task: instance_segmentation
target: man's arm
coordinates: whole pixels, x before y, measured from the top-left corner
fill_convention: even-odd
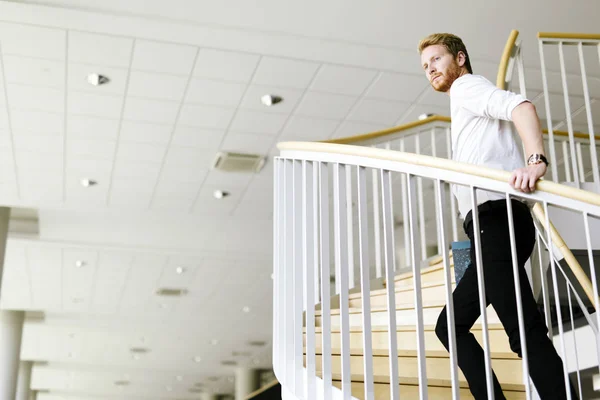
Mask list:
[[[541,154],[545,156],[542,132],[539,119],[534,105],[529,102],[524,102],[515,107],[512,113],[512,119],[525,148],[526,157],[532,154]],[[547,168],[544,162],[514,170],[508,183],[517,190],[527,193],[535,190],[535,185],[538,179],[544,176]]]

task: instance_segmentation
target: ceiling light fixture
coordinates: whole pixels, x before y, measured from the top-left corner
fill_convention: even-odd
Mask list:
[[[115,381],[114,384],[116,386],[127,386],[131,383],[130,382],[129,380],[117,380],[119,381]]]
[[[261,103],[266,106],[270,107],[283,101],[282,97],[275,95],[267,94],[261,97]]]
[[[183,381],[183,377],[181,375],[177,375],[179,376],[176,376],[176,380],[180,382]]]
[[[418,116],[418,120],[420,120],[421,121],[426,119],[435,115],[436,114],[427,113],[423,113]]]
[[[249,306],[244,306],[242,309],[243,312],[245,313],[249,313],[251,310]]]
[[[199,363],[203,360],[202,359],[200,356],[194,356],[193,359],[194,362]]]
[[[171,392],[173,390],[171,386],[166,386],[166,390],[169,392]]]
[[[82,179],[81,182],[82,186],[87,187],[88,187],[92,186],[97,185],[98,182],[94,180],[86,178],[84,179]]]
[[[183,274],[186,270],[185,268],[180,266],[181,267],[177,267],[176,269],[176,273],[179,274]]]
[[[214,346],[215,344],[216,346],[219,342],[218,339],[212,339],[209,343]]]
[[[78,259],[75,263],[75,266],[78,268],[80,268],[84,266],[85,265],[86,265],[85,261],[79,260]]]
[[[106,84],[110,82],[109,78],[103,75],[96,73],[92,73],[87,76],[87,79],[88,83],[94,86],[98,86]]]
[[[229,196],[230,193],[225,191],[219,190],[215,190],[213,194],[213,196],[217,199],[222,199],[228,196]]]

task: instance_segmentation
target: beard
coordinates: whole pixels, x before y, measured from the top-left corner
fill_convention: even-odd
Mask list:
[[[461,73],[460,67],[455,63],[449,67],[445,74],[440,74],[438,78],[434,82],[430,82],[433,89],[439,92],[444,92],[444,93],[449,91],[451,86],[456,79],[460,77]]]

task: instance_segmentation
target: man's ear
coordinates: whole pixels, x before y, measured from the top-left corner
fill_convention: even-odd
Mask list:
[[[460,51],[459,51],[456,58],[457,60],[458,65],[461,67],[465,65],[466,61],[466,56],[464,52]]]

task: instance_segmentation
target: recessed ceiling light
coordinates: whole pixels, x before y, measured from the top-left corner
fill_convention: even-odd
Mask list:
[[[434,114],[428,113],[423,113],[418,116],[418,120],[420,120],[421,121],[433,116],[434,116]]]
[[[160,303],[159,306],[160,308],[164,309],[168,308],[168,305],[165,303]]]
[[[183,381],[183,376],[179,375],[177,377],[176,375],[176,380],[180,382]]]
[[[87,187],[88,187],[92,186],[97,185],[98,182],[94,180],[86,178],[85,178],[81,180],[81,182],[82,186]]]
[[[130,382],[129,380],[117,380],[119,381],[115,381],[114,384],[116,386],[127,386],[131,383]]]
[[[237,362],[232,360],[225,360],[227,361],[223,361],[220,363],[224,366],[236,366],[237,364]]]
[[[159,288],[156,292],[157,295],[162,296],[179,297],[187,294],[187,289],[171,288]]]
[[[194,358],[193,356],[193,361],[197,363],[200,363],[202,360],[203,359],[199,356],[195,356]]]
[[[244,306],[242,309],[243,312],[245,313],[249,313],[251,310],[249,306]]]
[[[166,386],[166,390],[170,392],[173,390],[171,386]]]
[[[218,339],[212,339],[209,343],[214,346],[218,344],[219,343]]]
[[[252,347],[261,347],[266,346],[267,343],[265,341],[261,341],[255,340],[257,341],[251,341],[247,342],[248,345]]]
[[[98,86],[106,84],[111,80],[109,78],[103,75],[96,73],[92,73],[87,76],[87,79],[88,83],[94,86]]]
[[[176,273],[178,274],[182,274],[187,270],[183,267],[180,266],[176,268]]]
[[[81,260],[77,260],[75,263],[75,266],[78,268],[80,268],[86,265],[85,261]]]
[[[225,191],[219,190],[215,190],[213,194],[213,196],[217,199],[222,199],[225,197],[229,196],[230,193]]]
[[[138,354],[133,354],[132,358],[135,360],[139,360],[140,359],[140,355]]]
[[[269,107],[279,103],[283,101],[282,97],[275,95],[267,94],[261,97],[261,103],[266,106]]]

